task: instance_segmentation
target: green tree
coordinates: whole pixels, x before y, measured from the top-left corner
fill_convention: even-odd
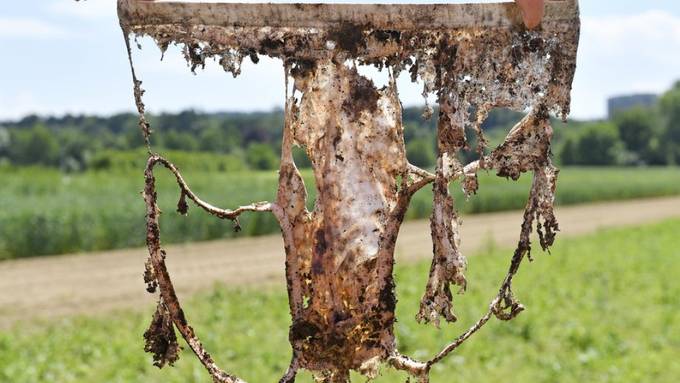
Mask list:
[[[134,125],[135,126],[128,126],[123,134],[124,140],[122,140],[122,149],[133,149],[143,147],[145,143],[144,138],[138,126]],[[151,141],[153,143],[155,143],[156,136],[152,136]],[[154,125],[152,125],[152,131],[155,131]]]
[[[581,134],[578,146],[578,154],[583,164],[592,165],[613,165],[617,163],[617,155],[621,152],[622,146],[616,127],[610,123],[597,123],[586,126]]]
[[[680,80],[673,85],[671,89],[662,95],[659,101],[659,105],[663,121],[662,146],[666,154],[669,161],[676,164],[680,163]]]
[[[162,135],[163,142],[163,146],[168,149],[175,150],[194,151],[198,149],[199,145],[197,140],[194,135],[187,132],[180,132],[173,130],[171,130]]]
[[[225,148],[227,152],[231,152],[235,150],[243,147],[243,136],[241,132],[231,119],[227,118],[223,122],[220,127],[224,134],[225,140]]]
[[[198,142],[200,149],[204,151],[208,151],[220,153],[224,153],[228,152],[226,145],[227,145],[225,134],[223,132],[219,127],[211,127],[201,131],[200,136]]]
[[[627,150],[632,163],[657,164],[662,164],[666,162],[665,158],[666,156],[659,144],[661,143],[661,134],[662,130],[660,126],[658,112],[657,108],[648,108],[636,107],[617,113],[614,118],[614,122],[618,128],[619,135]]]
[[[562,165],[574,165],[578,164],[578,157],[577,148],[578,144],[577,140],[569,136],[565,141],[562,147],[559,156]]]
[[[0,126],[0,161],[3,157],[7,157],[9,154],[9,150],[11,143],[11,135],[9,129],[6,128],[2,126]]]
[[[18,164],[26,165],[33,164],[54,165],[58,162],[59,156],[59,145],[53,134],[41,123],[38,123],[30,129],[22,129],[14,130],[11,136],[11,142],[9,148],[9,154],[10,160]]]
[[[435,161],[435,151],[434,146],[431,141],[425,138],[418,138],[410,141],[406,146],[407,156],[410,162],[415,165],[423,168],[427,168],[433,166]]]
[[[295,164],[299,168],[311,168],[312,164],[311,161],[307,155],[304,148],[300,147],[294,146],[292,152]]]
[[[656,116],[652,109],[639,107],[635,107],[616,114],[614,121],[618,129],[620,137],[628,150],[638,153],[642,153],[646,149],[655,133],[656,129]]]
[[[246,153],[246,160],[250,167],[259,170],[269,170],[276,169],[279,160],[271,146],[263,143],[253,143],[248,146]]]
[[[617,164],[623,151],[623,144],[620,139],[615,125],[606,122],[604,123],[593,123],[585,125],[576,137],[573,143],[565,144],[566,148],[562,147],[561,158],[564,164],[585,165],[596,165],[600,166]]]
[[[66,171],[78,171],[83,169],[88,161],[91,154],[96,149],[97,143],[91,140],[85,135],[77,129],[73,128],[68,128],[59,133],[58,137],[60,149],[60,167]]]

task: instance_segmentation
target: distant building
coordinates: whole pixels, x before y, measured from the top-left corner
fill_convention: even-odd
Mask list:
[[[611,118],[618,112],[624,111],[633,107],[652,107],[656,102],[659,96],[655,94],[634,94],[630,95],[625,95],[608,98],[608,117]]]

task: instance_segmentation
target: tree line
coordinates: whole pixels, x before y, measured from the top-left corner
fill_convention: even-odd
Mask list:
[[[675,165],[680,164],[680,80],[671,89],[661,95],[652,107],[635,107],[615,113],[610,120],[573,124],[575,128],[560,131],[561,136],[557,154],[562,164],[567,165]]]
[[[145,147],[138,128],[136,114],[122,113],[108,117],[86,116],[43,117],[32,115],[17,121],[0,122],[0,165],[19,166],[35,165],[57,167],[67,172],[76,172],[90,169],[103,170],[123,166],[138,166],[138,161],[131,160]],[[595,121],[571,121],[565,125],[555,120],[555,140],[553,151],[556,162],[565,165],[664,165],[680,163],[680,81],[659,98],[657,105],[647,108],[637,107],[617,113],[611,120]],[[189,154],[206,160],[208,154],[213,154],[222,169],[253,169],[264,170],[277,168],[283,122],[283,110],[246,113],[205,113],[189,110],[178,113],[151,115],[149,119],[156,133],[152,137],[152,146],[157,149]],[[423,109],[416,107],[403,109],[403,123],[408,156],[411,162],[421,167],[433,167],[436,156],[436,118],[426,120],[421,117]],[[492,111],[482,127],[492,144],[500,143],[510,127],[522,117],[521,113],[498,109]],[[301,149],[294,153],[298,165],[305,167],[311,165]],[[471,158],[476,155],[472,150],[464,155]],[[475,137],[470,137],[472,147]]]

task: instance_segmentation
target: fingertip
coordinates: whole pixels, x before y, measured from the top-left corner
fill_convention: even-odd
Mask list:
[[[544,15],[544,8],[545,4],[543,0],[516,0],[516,2],[519,7],[522,17],[523,21],[527,29],[533,29],[537,27],[541,24],[542,19]]]
[[[540,19],[530,18],[524,18],[524,23],[526,27],[526,28],[531,30],[534,29],[539,26],[541,22]]]

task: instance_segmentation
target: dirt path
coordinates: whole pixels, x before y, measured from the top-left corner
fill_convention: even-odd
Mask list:
[[[0,262],[0,328],[18,321],[82,313],[94,313],[117,308],[126,308],[152,303],[153,298],[145,293],[142,274],[147,249],[131,249],[90,254],[68,255]],[[233,285],[268,283],[284,286],[283,272],[284,268],[282,242],[279,235],[168,246],[168,264],[180,296],[186,296],[198,290],[208,288],[217,282]],[[592,232],[602,227],[640,224],[672,217],[680,217],[680,197],[652,199],[582,205],[558,208],[557,215],[562,230],[557,239]],[[492,238],[499,246],[512,246],[516,242],[521,221],[521,211],[465,216],[462,229],[462,246],[465,254],[473,254]],[[413,221],[403,224],[397,246],[397,261],[407,261],[432,256],[428,221]]]

